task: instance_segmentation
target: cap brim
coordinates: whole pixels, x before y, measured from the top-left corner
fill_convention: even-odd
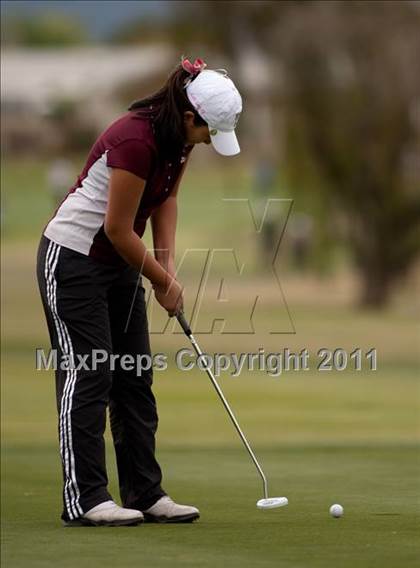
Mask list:
[[[240,153],[240,147],[234,130],[227,132],[218,130],[215,135],[210,135],[211,140],[212,144],[216,151],[222,155],[227,156],[232,156]]]

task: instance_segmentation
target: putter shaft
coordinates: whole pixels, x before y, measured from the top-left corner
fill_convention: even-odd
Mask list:
[[[206,371],[215,389],[227,412],[237,432],[243,443],[255,466],[263,482],[263,488],[264,498],[268,500],[268,486],[267,479],[259,463],[238,422],[230,406],[210,368],[206,367]],[[203,354],[197,342],[192,334],[191,330],[183,314],[179,313],[177,316],[178,321],[186,334],[189,338],[194,349],[198,356],[204,355]]]

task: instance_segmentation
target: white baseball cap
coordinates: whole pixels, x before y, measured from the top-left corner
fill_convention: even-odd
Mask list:
[[[201,117],[205,120],[209,127],[210,137],[213,145],[217,152],[226,156],[237,155],[240,151],[240,147],[234,130],[242,110],[242,99],[232,80],[227,76],[227,72],[223,70],[208,70],[204,69],[187,85],[186,92],[189,100]]]

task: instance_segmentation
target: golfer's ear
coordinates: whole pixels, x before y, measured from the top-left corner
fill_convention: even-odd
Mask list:
[[[184,123],[192,125],[194,122],[194,113],[191,111],[185,111],[184,114]]]

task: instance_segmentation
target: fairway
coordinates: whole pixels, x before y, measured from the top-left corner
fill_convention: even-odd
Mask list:
[[[34,275],[36,236],[46,215],[37,210],[21,236],[13,235],[13,226],[3,248],[2,473],[3,563],[7,568],[98,567],[244,567],[325,568],[331,567],[392,568],[417,566],[419,554],[419,493],[420,487],[418,349],[417,315],[410,299],[403,296],[391,308],[379,313],[357,310],[346,299],[340,282],[308,282],[305,277],[286,276],[282,282],[297,333],[280,335],[224,335],[220,333],[198,335],[201,348],[210,352],[256,352],[260,346],[272,352],[288,347],[296,351],[307,346],[312,355],[322,347],[378,351],[378,370],[318,373],[313,364],[309,372],[285,373],[276,379],[257,371],[234,378],[225,373],[219,381],[267,474],[270,496],[288,496],[288,507],[260,512],[255,505],[262,496],[261,482],[205,374],[197,370],[185,373],[174,368],[175,351],[190,345],[182,334],[152,334],[152,350],[168,353],[169,370],[155,373],[155,390],[159,407],[158,455],[164,472],[164,488],[174,499],[200,507],[201,519],[193,525],[148,525],[124,528],[62,528],[61,523],[61,477],[56,427],[56,417],[53,373],[35,371],[35,347],[49,347]],[[107,455],[111,494],[119,502],[115,462],[110,436],[107,431]],[[29,199],[29,187],[13,184],[23,192],[7,192],[7,204],[13,218],[17,210],[16,201]],[[199,209],[200,196],[195,190],[193,174],[184,187],[190,209]],[[230,312],[234,322],[241,318],[246,294],[235,295]],[[267,324],[274,319],[279,297],[270,296],[262,319]],[[185,234],[200,234],[200,217],[189,216]],[[333,520],[327,511],[334,502],[344,506],[344,517]],[[204,316],[210,317],[215,306],[209,300],[203,307]],[[254,274],[247,285],[258,289],[259,283]],[[211,241],[210,228],[202,236]]]

